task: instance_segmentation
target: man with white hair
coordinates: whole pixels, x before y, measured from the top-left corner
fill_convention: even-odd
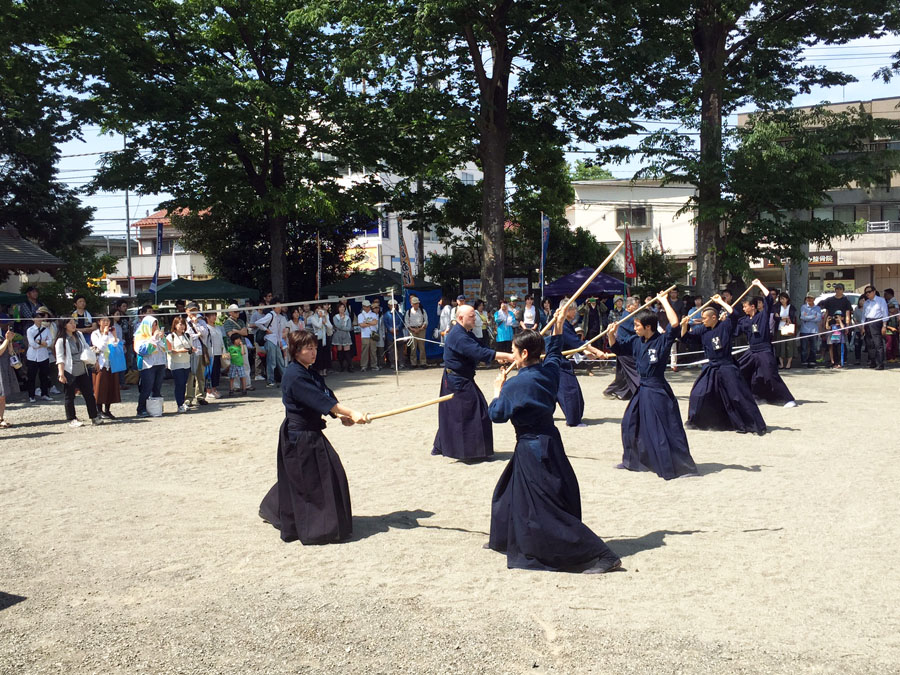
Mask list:
[[[640,381],[635,360],[632,355],[622,354],[617,355],[614,381],[603,391],[605,397],[612,398],[617,398],[621,400],[630,400],[637,391]],[[630,296],[625,303],[625,310],[618,322],[616,341],[623,343],[629,342],[635,333],[632,314],[642,304],[637,296]]]
[[[476,367],[479,362],[490,362],[496,360],[502,363],[513,362],[512,353],[498,352],[481,346],[471,332],[475,323],[475,312],[473,306],[462,304],[457,307],[456,322],[448,331],[444,346],[444,372],[442,378],[440,395],[455,394],[451,400],[440,403],[438,409],[439,427],[434,440],[432,454],[463,460],[477,460],[493,456],[493,443],[492,426],[485,398],[474,381]]]

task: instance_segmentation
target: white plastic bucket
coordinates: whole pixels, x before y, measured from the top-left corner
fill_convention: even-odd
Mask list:
[[[161,397],[149,397],[147,401],[147,411],[151,417],[161,417],[163,414],[163,403],[164,399]]]

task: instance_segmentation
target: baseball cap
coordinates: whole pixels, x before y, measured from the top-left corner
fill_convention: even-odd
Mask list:
[[[511,295],[509,299],[511,301],[516,301],[519,299],[518,296],[514,295]]]
[[[466,300],[466,296],[461,294],[456,297],[457,301],[462,300]]]
[[[194,310],[199,311],[200,309],[199,305],[195,302],[190,302],[192,303],[187,304],[186,308],[188,312],[189,311]]]

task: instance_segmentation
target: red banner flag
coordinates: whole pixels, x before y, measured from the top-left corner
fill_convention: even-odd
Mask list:
[[[626,223],[625,232],[625,245],[624,249],[625,255],[625,279],[637,279],[636,264],[630,234]]]

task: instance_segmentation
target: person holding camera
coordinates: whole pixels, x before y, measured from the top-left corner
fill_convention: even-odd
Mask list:
[[[167,346],[167,366],[172,374],[177,412],[182,413],[188,412],[188,408],[185,404],[186,385],[191,371],[191,356],[193,349],[190,337],[185,334],[187,324],[181,316],[173,318],[172,331],[166,338]]]
[[[44,306],[40,306],[33,319],[33,325],[29,327],[26,333],[26,339],[28,346],[26,354],[27,376],[27,386],[29,402],[36,403],[36,380],[40,377],[41,393],[40,400],[51,401],[49,394],[51,386],[50,379],[50,350],[53,340],[51,324],[47,319],[50,315],[50,310]]]

